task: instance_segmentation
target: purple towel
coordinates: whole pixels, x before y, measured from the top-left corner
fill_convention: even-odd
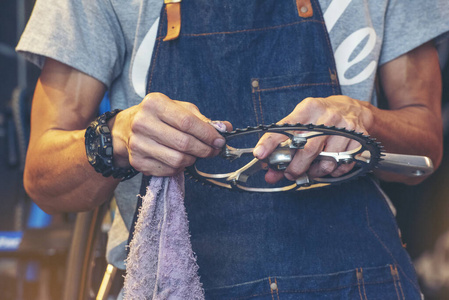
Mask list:
[[[182,173],[172,177],[152,177],[149,183],[146,194],[142,199],[142,204],[138,216],[133,237],[130,243],[130,251],[126,262],[126,273],[124,285],[124,299],[134,300],[147,299],[201,300],[205,298],[203,289],[198,274],[198,267],[191,243],[187,216],[184,203],[184,177]],[[219,121],[209,121],[211,125],[220,132],[226,132],[226,125]]]
[[[198,276],[198,266],[191,246],[187,215],[184,204],[184,175],[180,174],[173,177],[154,177],[150,180],[146,195],[142,198],[142,206],[139,213],[134,235],[130,244],[130,251],[126,263],[127,272],[124,284],[124,299],[136,300],[145,299],[176,299],[185,300],[204,299],[204,292]]]

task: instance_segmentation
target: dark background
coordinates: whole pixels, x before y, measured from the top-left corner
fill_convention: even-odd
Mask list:
[[[39,71],[36,67],[19,59],[14,51],[18,38],[31,11],[34,0],[1,0],[0,5],[0,231],[10,231],[23,229],[30,202],[23,191],[22,182],[23,154],[20,150],[20,139],[17,135],[17,129],[13,122],[11,100],[14,96],[15,91],[21,91],[25,104],[22,112],[24,126],[28,127],[29,104]],[[446,177],[449,172],[449,152],[445,150],[442,166],[433,175],[422,184],[417,186],[406,186],[401,184],[383,183],[384,188],[396,206],[398,212],[397,219],[402,232],[403,239],[412,258],[415,262],[427,299],[449,299],[449,186]],[[23,298],[36,299],[37,282],[17,287],[18,282],[23,280],[12,257],[0,253],[0,289],[3,299],[19,299],[18,289],[24,290]],[[444,84],[443,103],[443,111],[445,123],[445,149],[449,147],[448,129],[449,119],[449,67],[445,66],[442,72]],[[55,289],[60,289],[63,272],[59,271],[59,280],[54,281]],[[70,223],[74,220],[69,216],[60,216],[57,220]],[[448,53],[444,47],[440,47],[440,55],[447,57]],[[56,293],[53,299],[58,299],[60,295]]]

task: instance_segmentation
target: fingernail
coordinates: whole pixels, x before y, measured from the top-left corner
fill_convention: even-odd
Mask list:
[[[225,139],[219,138],[215,139],[213,142],[213,146],[218,149],[220,149],[224,146],[226,142]]]
[[[265,149],[262,145],[258,145],[253,151],[253,155],[257,158],[259,159],[264,157]]]

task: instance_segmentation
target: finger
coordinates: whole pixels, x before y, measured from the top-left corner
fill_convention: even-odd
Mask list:
[[[130,148],[134,147],[143,153],[145,152],[142,145],[154,141],[163,146],[179,151],[199,157],[206,157],[217,154],[220,151],[205,144],[194,137],[175,128],[170,126],[151,115],[141,114],[136,116],[132,128],[133,134],[128,142]]]
[[[280,143],[288,139],[289,138],[285,135],[276,133],[265,133],[261,138],[256,145],[253,152],[253,155],[260,160],[262,160],[268,157]]]
[[[322,150],[326,142],[326,136],[322,136],[310,139],[309,139],[303,149],[297,150],[291,162],[285,171],[285,177],[290,180],[294,180],[302,175],[308,171],[312,163],[316,157]]]
[[[354,168],[355,164],[356,163],[352,163],[348,164],[340,164],[334,171],[330,173],[330,176],[335,177],[335,178],[340,177],[348,173]]]
[[[289,137],[282,134],[268,133],[264,134],[255,147],[253,153],[254,156],[259,159],[264,159],[269,156],[278,145],[288,139]],[[306,123],[310,114],[306,103],[314,103],[314,98],[306,98],[298,104],[292,112],[276,124],[287,124]]]
[[[185,109],[193,115],[185,114],[187,115],[168,114],[169,122],[174,122],[175,128],[187,133],[195,137],[206,144],[213,147],[217,149],[221,149],[225,143],[225,139],[219,134],[217,129],[213,126],[210,126],[212,121],[201,113],[196,105],[188,102],[174,101],[179,105]],[[229,127],[232,131],[232,126],[229,122],[223,123],[226,128],[226,131]]]
[[[164,123],[158,123],[154,124],[148,133],[151,140],[153,140],[158,143],[172,149],[188,154],[198,157],[202,157],[202,158],[214,156],[214,155],[218,154],[219,150],[206,144],[200,140],[191,135],[184,132],[178,130]],[[205,124],[209,127],[212,126]]]
[[[328,175],[333,172],[338,168],[338,163],[334,160],[330,159],[328,160],[322,160],[313,162],[310,167],[308,171],[308,174],[310,178],[319,178]]]
[[[193,164],[196,158],[194,156],[172,149],[160,144],[153,140],[149,139],[143,139],[136,137],[131,137],[129,144],[129,160],[131,165],[138,170],[152,170],[148,169],[148,161],[156,161],[160,164],[172,169],[182,169]]]
[[[269,169],[265,175],[265,181],[270,184],[274,184],[276,183],[284,177],[284,172],[280,171],[272,170],[274,169]]]
[[[157,119],[176,129],[192,136],[209,146],[218,149],[224,146],[225,140],[213,127],[206,123],[209,119],[199,113],[199,112],[195,105],[186,102],[174,101],[161,94],[150,94],[141,102],[144,108],[148,113],[148,115],[154,114]]]
[[[162,177],[169,176],[173,176],[183,172],[185,168],[176,169],[169,166],[159,161],[152,159],[146,159],[141,165],[140,163],[141,169],[134,168],[143,174],[147,176],[157,176]]]
[[[343,172],[348,171],[348,165],[341,165],[339,166],[336,160],[330,157],[328,158],[318,159],[318,161],[312,164],[310,169],[308,173],[311,178],[323,177],[332,173],[341,166],[340,171]],[[328,136],[323,151],[330,153],[337,153],[346,151],[351,139],[339,136]]]
[[[333,177],[339,177],[350,172],[354,167],[355,166],[355,162],[348,164],[340,164],[337,169],[333,171],[330,175]],[[347,147],[346,151],[349,151],[354,150],[360,147],[360,143],[356,141],[351,139]]]

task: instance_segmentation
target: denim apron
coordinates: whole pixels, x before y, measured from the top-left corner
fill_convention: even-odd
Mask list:
[[[204,186],[187,179],[185,201],[188,214],[193,249],[197,256],[199,271],[207,299],[421,299],[413,267],[399,237],[396,222],[383,195],[371,178],[366,177],[337,187],[293,193],[242,193]],[[148,92],[161,92],[173,99],[191,102],[198,106],[201,113],[213,120],[228,120],[237,128],[277,122],[291,112],[300,101],[307,97],[325,97],[340,93],[333,53],[318,1],[312,1],[313,17],[301,18],[295,0],[184,0],[181,5],[181,33],[176,40],[164,41],[167,25],[165,10],[162,9],[158,35],[148,76]]]

